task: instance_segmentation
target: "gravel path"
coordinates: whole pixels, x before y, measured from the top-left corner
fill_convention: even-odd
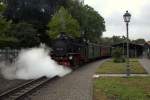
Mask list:
[[[150,73],[150,59],[144,58],[140,59],[139,60],[139,61],[144,68],[145,68],[149,75]]]
[[[50,82],[48,85],[43,88],[32,95],[32,97],[30,97],[31,100],[92,100],[92,90],[93,92],[92,85],[92,77],[95,72],[96,68],[100,66],[105,60],[101,60],[103,61],[98,61],[87,65],[77,70],[66,76],[55,81]],[[28,99],[29,100],[29,97]]]

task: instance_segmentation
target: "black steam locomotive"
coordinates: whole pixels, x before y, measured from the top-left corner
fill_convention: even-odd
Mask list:
[[[51,54],[52,58],[58,62],[59,64],[67,66],[74,68],[75,68],[81,64],[88,62],[92,60],[99,59],[97,58],[102,58],[111,56],[111,47],[103,46],[97,44],[91,43],[89,43],[85,41],[82,40],[84,39],[75,39],[66,35],[64,34],[66,33],[60,33],[62,34],[58,38],[53,41],[52,48],[53,50]]]

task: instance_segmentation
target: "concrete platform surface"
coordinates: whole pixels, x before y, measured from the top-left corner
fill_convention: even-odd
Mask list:
[[[150,74],[150,59],[144,58],[140,59],[139,60],[139,61],[143,67],[144,67],[148,74]]]

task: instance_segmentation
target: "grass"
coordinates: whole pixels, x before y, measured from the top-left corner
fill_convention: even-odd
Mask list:
[[[110,77],[100,77],[102,78],[95,79],[94,82],[94,99],[92,100],[150,100],[150,77],[134,77],[126,78],[112,77],[114,78]]]
[[[125,74],[126,72],[126,63],[115,63],[111,60],[109,60],[105,62],[97,69],[96,73],[99,74]],[[143,67],[141,65],[137,59],[130,59],[130,72],[133,74],[146,74],[147,73]]]

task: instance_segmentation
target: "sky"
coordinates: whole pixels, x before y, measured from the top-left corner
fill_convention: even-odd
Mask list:
[[[129,38],[133,40],[134,39],[143,38],[148,41],[150,41],[150,0],[84,0],[84,3],[89,5],[93,7],[96,11],[98,11],[100,15],[104,18],[105,22],[106,30],[107,31],[103,33],[104,38],[105,37],[110,37],[114,35],[117,36],[126,36],[126,26],[124,21],[123,18],[124,13],[128,10],[128,11],[132,16],[131,15],[131,20],[129,24]]]

